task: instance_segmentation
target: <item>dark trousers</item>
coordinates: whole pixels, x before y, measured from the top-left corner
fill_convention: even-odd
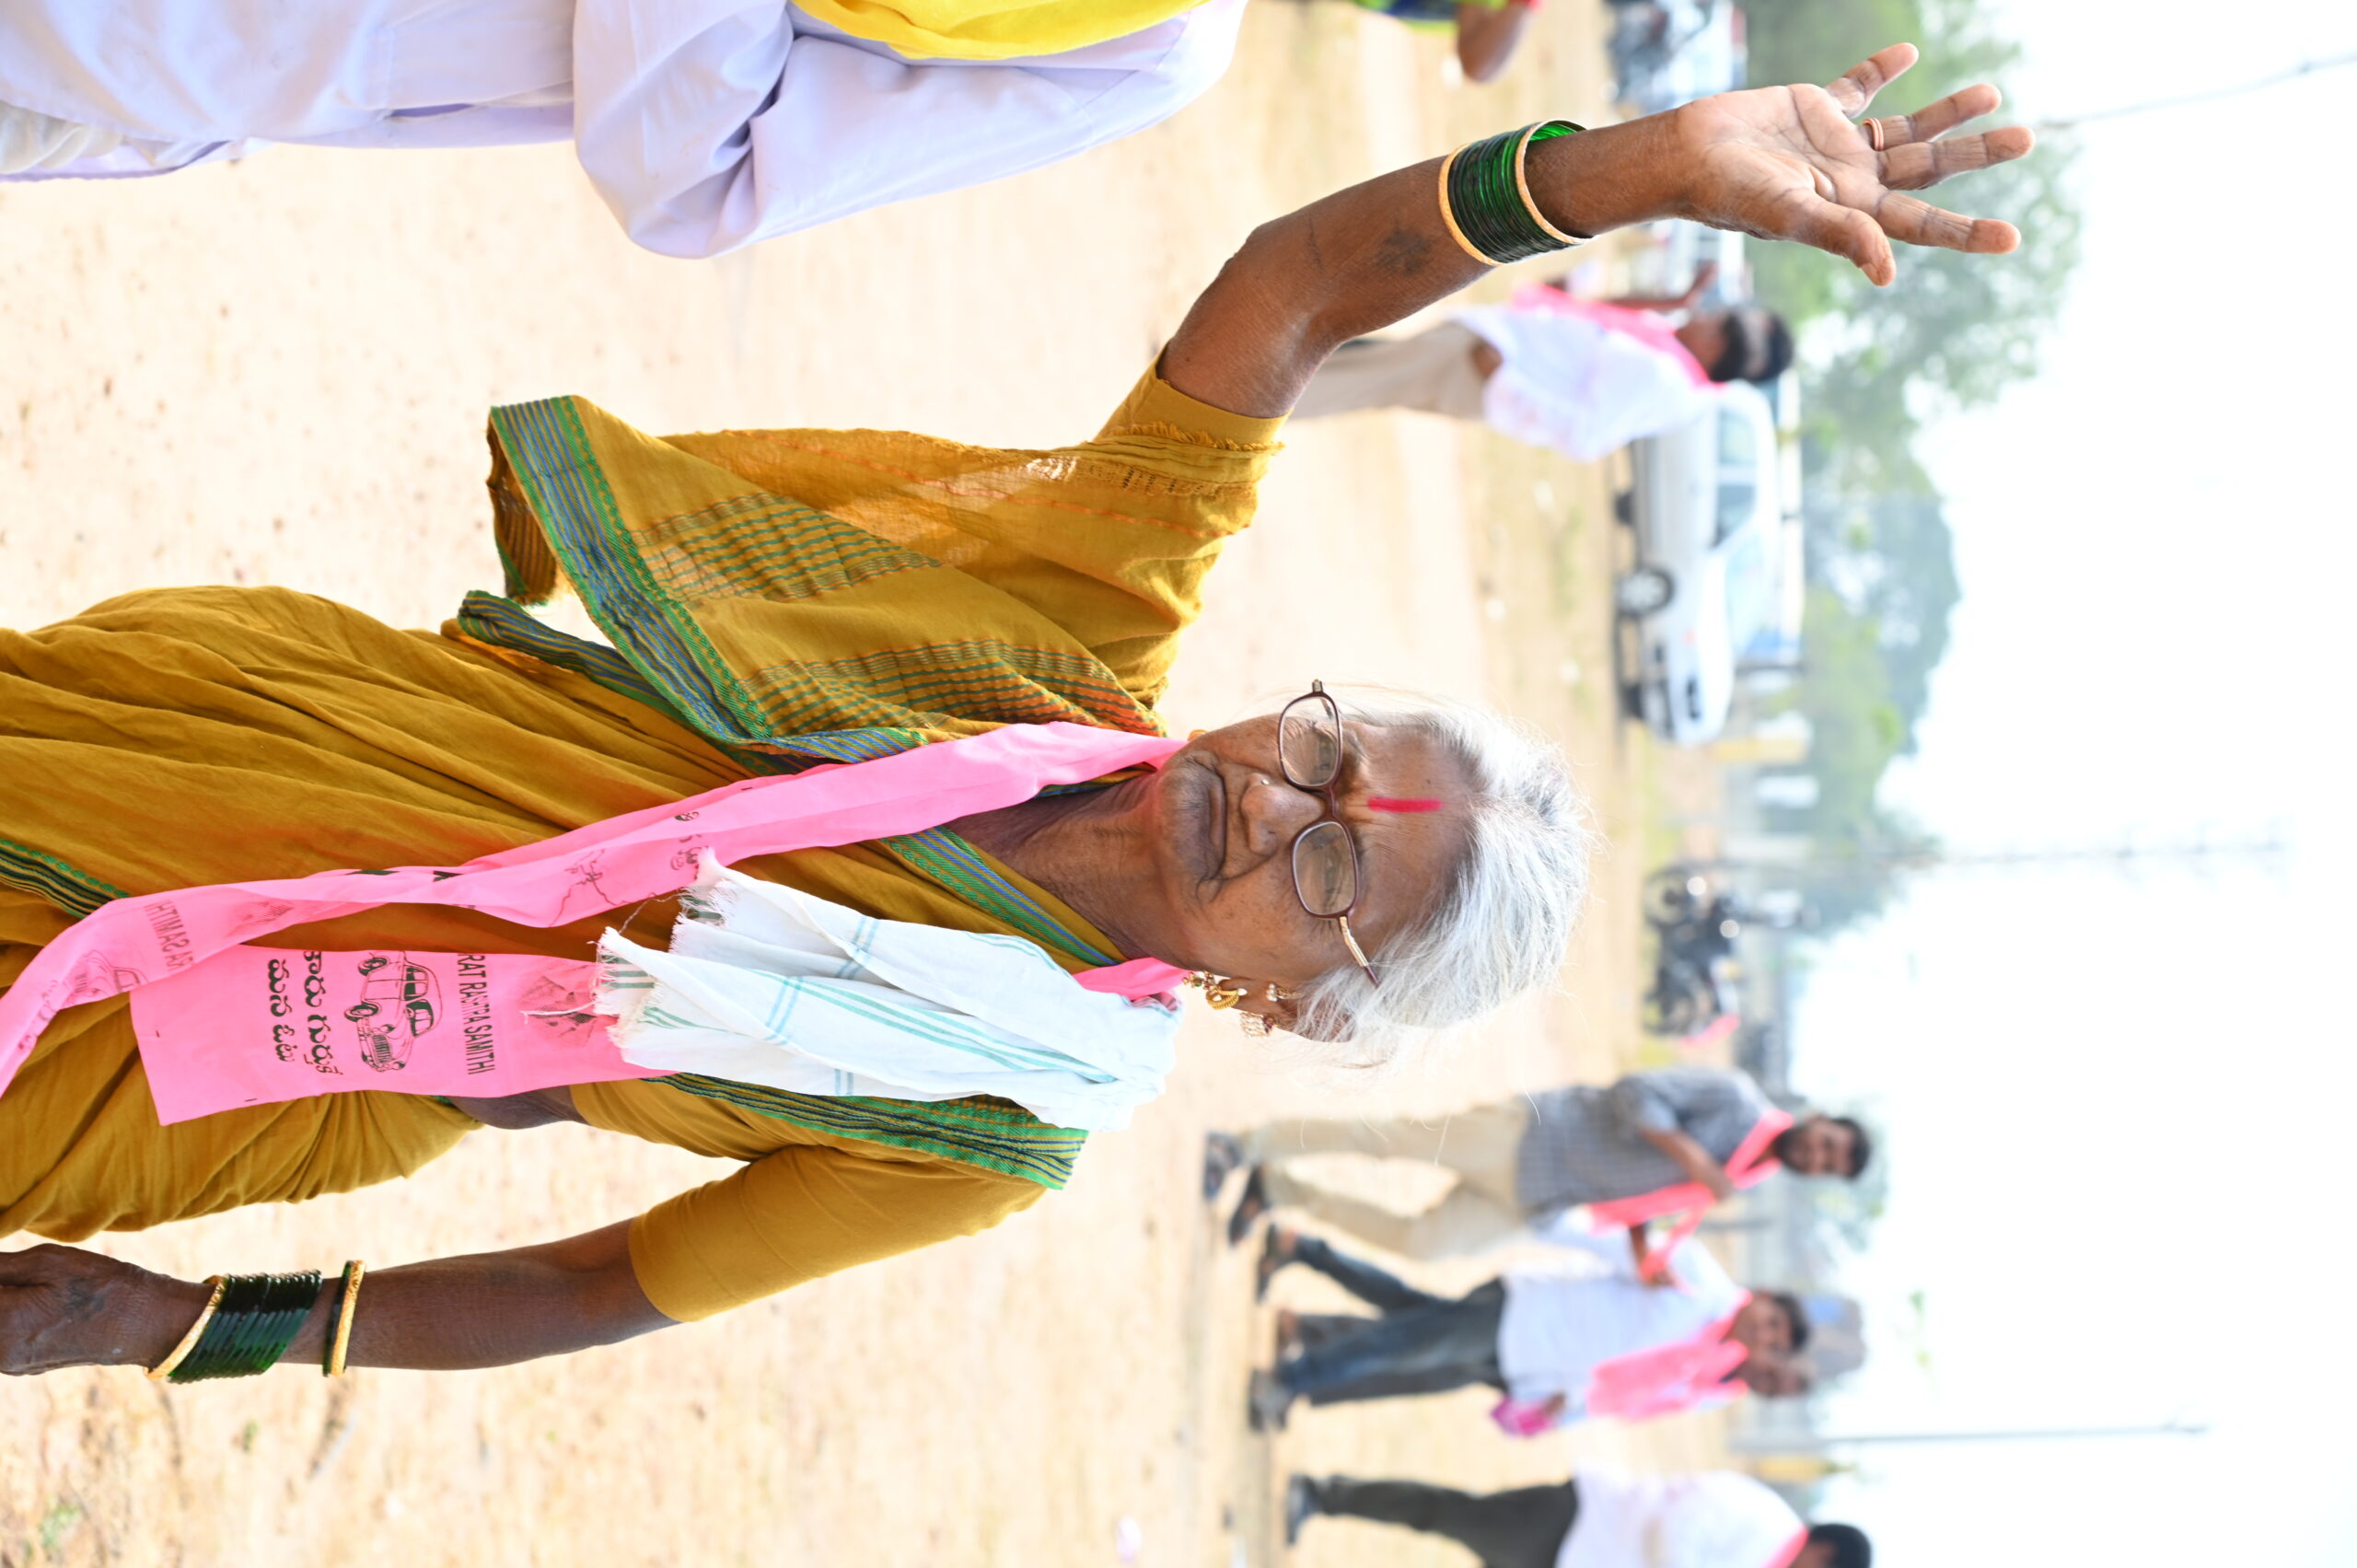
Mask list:
[[[1377,1318],[1314,1314],[1301,1316],[1301,1353],[1276,1369],[1283,1386],[1318,1404],[1393,1397],[1501,1381],[1496,1345],[1504,1301],[1504,1286],[1493,1281],[1457,1299],[1418,1290],[1372,1264],[1343,1255],[1316,1237],[1301,1237],[1296,1245],[1295,1260],[1326,1275],[1381,1312]]]
[[[1482,1494],[1411,1481],[1366,1481],[1332,1477],[1310,1482],[1318,1513],[1395,1524],[1453,1539],[1478,1555],[1485,1568],[1552,1568],[1576,1517],[1578,1505],[1574,1481]]]

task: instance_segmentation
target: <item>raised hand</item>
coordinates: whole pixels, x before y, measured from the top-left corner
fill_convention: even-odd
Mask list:
[[[1982,254],[2014,250],[2021,238],[2010,223],[1949,213],[1905,192],[1929,188],[1950,177],[2019,158],[2035,145],[2031,131],[2017,126],[1952,137],[1946,134],[1991,112],[2003,100],[1993,86],[1968,87],[1913,114],[1853,123],[1881,90],[1917,62],[1914,46],[1900,44],[1881,51],[1826,87],[1778,87],[1718,95],[1686,105],[1671,116],[1682,179],[1675,215],[1764,238],[1805,243],[1852,261],[1878,286],[1896,275],[1891,239]]]
[[[1525,167],[1528,192],[1554,230],[1585,237],[1670,216],[1814,246],[1852,261],[1878,285],[1895,276],[1891,240],[1984,253],[2011,251],[2021,240],[2011,224],[1946,213],[1907,192],[2027,154],[2034,139],[2024,127],[1949,135],[1999,106],[1994,87],[1969,87],[1923,110],[1863,128],[1852,119],[1918,57],[1910,44],[1884,50],[1827,87],[1781,87],[1719,95],[1668,112],[1532,145]],[[1403,319],[1489,273],[1446,226],[1437,196],[1438,158],[1367,180],[1260,226],[1198,301],[1164,352],[1161,373],[1180,391],[1232,412],[1270,416],[1288,412],[1316,367],[1338,344]]]

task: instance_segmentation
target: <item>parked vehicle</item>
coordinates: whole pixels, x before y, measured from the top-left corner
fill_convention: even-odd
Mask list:
[[[1620,673],[1625,711],[1676,745],[1704,744],[1721,733],[1732,704],[1740,664],[1762,640],[1781,632],[1786,608],[1783,580],[1794,570],[1797,520],[1787,518],[1786,481],[1772,408],[1758,389],[1738,381],[1722,386],[1713,410],[1686,427],[1631,446],[1632,484],[1617,504],[1635,540],[1634,565],[1615,584],[1615,610],[1621,621]]]
[[[1814,924],[1813,912],[1796,896],[1782,892],[1754,900],[1699,871],[1674,865],[1656,870],[1647,881],[1642,897],[1643,912],[1657,940],[1654,981],[1644,1000],[1643,1023],[1652,1032],[1686,1036],[1737,1011],[1737,985],[1742,974],[1736,947],[1747,925],[1787,931]]]
[[[1616,100],[1631,105],[1641,115],[1660,112],[1698,99],[1745,86],[1747,61],[1744,13],[1725,0],[1613,0],[1613,27],[1606,41]]]

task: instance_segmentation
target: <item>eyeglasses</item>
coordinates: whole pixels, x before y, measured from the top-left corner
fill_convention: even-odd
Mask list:
[[[1315,918],[1335,921],[1344,945],[1371,984],[1380,984],[1371,964],[1350,928],[1349,920],[1360,902],[1359,856],[1354,836],[1340,817],[1340,804],[1333,789],[1347,750],[1341,711],[1319,680],[1313,680],[1310,692],[1287,703],[1278,717],[1278,757],[1286,783],[1322,800],[1325,814],[1295,836],[1291,846],[1292,873],[1297,898],[1305,911]]]

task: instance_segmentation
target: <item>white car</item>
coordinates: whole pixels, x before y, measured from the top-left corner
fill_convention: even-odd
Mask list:
[[[1737,89],[1745,86],[1747,64],[1747,26],[1744,12],[1725,0],[1610,0],[1614,21],[1607,41],[1607,52],[1615,80],[1615,98],[1643,114],[1658,113],[1703,97]]]
[[[1780,459],[1777,422],[1768,399],[1747,383],[1721,385],[1714,410],[1688,426],[1631,445],[1632,486],[1620,499],[1621,512],[1635,536],[1635,563],[1615,585],[1624,704],[1628,713],[1673,743],[1696,746],[1715,738],[1726,723],[1741,663],[1778,633],[1797,519],[1788,517],[1786,465]]]

